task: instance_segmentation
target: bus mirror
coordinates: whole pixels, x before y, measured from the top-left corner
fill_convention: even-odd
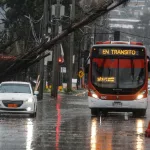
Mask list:
[[[148,72],[150,72],[150,61],[148,61]]]

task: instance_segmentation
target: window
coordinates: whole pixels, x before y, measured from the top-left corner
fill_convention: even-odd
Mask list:
[[[1,84],[0,89],[0,93],[31,93],[30,86],[27,84],[12,84],[6,83],[8,84]]]

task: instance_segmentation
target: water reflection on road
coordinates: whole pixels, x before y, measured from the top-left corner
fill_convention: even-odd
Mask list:
[[[0,116],[0,150],[20,150],[24,149],[29,150],[33,150],[32,146],[32,142],[34,141],[33,133],[34,135],[34,123],[35,125],[34,119],[29,118],[29,116],[27,115],[8,114],[7,114]]]
[[[135,150],[145,150],[145,139],[144,135],[145,131],[145,119],[143,118],[131,118],[127,121],[123,120],[123,116],[122,116],[119,114],[112,116],[111,115],[102,119],[102,123],[100,125],[100,119],[97,117],[92,117],[91,120],[91,141],[90,139],[91,146],[91,150],[126,150],[130,149]]]
[[[31,119],[27,119],[27,129],[26,142],[26,150],[32,150],[31,143],[32,145],[33,137],[33,120]]]
[[[137,119],[136,122],[136,126],[137,136],[137,140],[135,141],[137,141],[136,145],[136,149],[139,150],[144,150],[144,141],[142,137],[143,134],[145,133],[144,128],[144,120],[140,119]]]
[[[145,118],[133,118],[132,115],[128,115],[128,120],[125,120],[124,113],[109,113],[107,117],[102,116],[102,118],[96,117],[91,117],[90,109],[88,108],[87,99],[86,97],[72,96],[59,96],[58,99],[50,99],[46,98],[38,103],[38,111],[36,119],[29,118],[29,116],[19,115],[2,115],[0,118],[0,150],[69,150],[67,149],[74,150],[150,150],[150,143],[148,138],[145,138],[144,133],[150,119],[150,114],[148,108],[147,117]]]
[[[91,121],[91,150],[98,150],[96,149],[103,150],[112,150],[112,131],[108,129],[109,130],[105,130],[103,127],[102,129],[97,118],[92,118]]]
[[[91,125],[91,150],[96,150],[96,144],[97,130],[97,125],[96,124],[97,122],[95,117],[93,120],[92,118]]]
[[[56,102],[56,106],[57,116],[56,129],[56,150],[59,150],[59,144],[60,136],[60,132],[61,128],[60,130],[61,122],[61,98],[59,95],[58,98]]]

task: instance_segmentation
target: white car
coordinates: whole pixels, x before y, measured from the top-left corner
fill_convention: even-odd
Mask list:
[[[23,113],[28,114],[32,117],[36,117],[37,105],[37,97],[38,91],[33,92],[31,85],[29,82],[12,81],[8,81],[6,82],[2,82],[0,85],[0,113]]]

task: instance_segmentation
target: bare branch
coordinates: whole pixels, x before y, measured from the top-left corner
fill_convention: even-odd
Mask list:
[[[3,52],[5,52],[5,50],[17,41],[19,40],[19,38],[15,38],[17,39],[14,39],[10,41],[9,41],[6,43],[1,45],[0,48],[1,52],[0,50],[1,54]]]
[[[50,41],[43,44],[42,42],[39,46],[38,46],[28,52],[23,56],[19,58],[5,71],[3,75],[10,74],[11,74],[12,71],[16,73],[19,68],[19,70],[28,67],[34,63],[38,62],[36,60],[38,59],[39,62],[40,58],[41,60],[42,58],[43,57],[39,58],[36,57],[41,54],[47,50],[48,49],[50,49],[56,44],[70,33],[73,32],[79,28],[90,23],[99,17],[105,14],[122,4],[128,1],[129,0],[120,0],[115,2],[110,5],[110,2],[109,5],[105,6],[105,8],[103,7],[96,10],[92,13],[80,21],[71,25],[70,27],[65,30],[60,34],[55,37]],[[33,60],[32,62],[31,64],[31,60]],[[22,60],[24,61],[21,61]]]

